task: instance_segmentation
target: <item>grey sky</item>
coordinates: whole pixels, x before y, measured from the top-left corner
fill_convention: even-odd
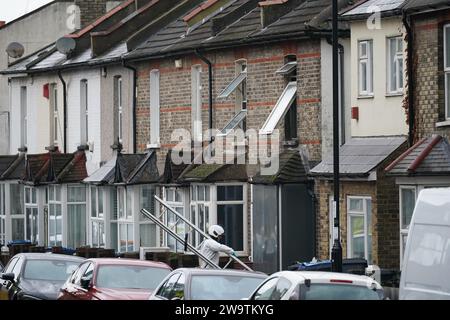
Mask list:
[[[0,0],[0,21],[4,21],[9,22],[31,11],[54,0]]]

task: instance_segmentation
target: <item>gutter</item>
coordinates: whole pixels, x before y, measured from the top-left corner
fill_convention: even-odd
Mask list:
[[[198,49],[195,49],[195,53],[197,57],[199,57],[202,61],[208,65],[208,87],[209,91],[208,96],[209,94],[208,101],[209,105],[208,126],[211,135],[210,140],[211,144],[213,142],[212,131],[213,123],[213,90],[212,86],[213,80],[212,81],[213,76],[212,71],[212,65],[211,61],[206,58],[205,56],[200,53]]]
[[[403,16],[403,23],[406,29],[407,33],[407,55],[408,63],[407,61],[408,87],[408,122],[409,126],[408,139],[408,145],[411,147],[414,143],[414,130],[415,118],[414,101],[413,103],[414,97],[414,88],[413,65],[413,36],[410,23],[410,19],[404,11]]]
[[[63,141],[64,147],[63,149],[64,153],[67,153],[67,85],[65,81],[62,76],[61,71],[58,71],[58,76],[61,81],[63,85],[63,99],[64,127],[64,137]]]
[[[122,60],[122,66],[132,71],[133,73],[133,82],[132,86],[133,90],[133,100],[132,104],[133,116],[132,122],[133,120],[133,153],[134,155],[137,151],[137,140],[136,142],[137,134],[136,126],[137,120],[136,110],[137,106],[137,69],[133,66],[127,64],[125,60]]]

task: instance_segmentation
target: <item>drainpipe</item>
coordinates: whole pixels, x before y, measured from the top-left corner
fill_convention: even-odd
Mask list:
[[[212,78],[212,63],[196,49],[195,53],[202,61],[208,65],[208,72],[209,80],[208,78],[209,90],[209,121],[208,126],[212,133],[212,129],[213,123],[212,125],[213,119],[213,99]],[[211,134],[210,142],[213,142],[213,138]]]
[[[61,81],[63,85],[63,109],[64,117],[63,115],[64,121],[64,137],[63,141],[64,147],[63,149],[64,153],[67,153],[67,107],[67,85],[65,81],[62,76],[61,71],[58,71],[58,76]]]
[[[133,74],[133,86],[132,84],[133,90],[133,99],[132,103],[133,117],[132,122],[133,120],[133,153],[137,153],[137,140],[136,142],[137,134],[136,125],[137,121],[136,117],[137,97],[137,70],[136,68],[132,66],[127,64],[125,60],[122,60],[122,66],[126,68],[132,70]]]
[[[345,108],[345,87],[344,78],[345,80],[344,72],[345,68],[344,67],[344,47],[343,45],[338,43],[339,54],[340,72],[339,87],[340,85],[340,102],[341,108],[340,112],[341,118],[341,140],[340,145],[346,144],[345,143]],[[330,37],[326,37],[326,40],[328,44],[332,45],[332,41]]]
[[[407,33],[407,57],[408,61],[407,65],[408,93],[408,122],[409,126],[408,141],[410,147],[414,144],[414,133],[415,113],[413,101],[414,97],[413,96],[414,87],[413,74],[413,36],[410,23],[410,20],[406,13],[407,12],[403,12],[403,23],[406,29]]]

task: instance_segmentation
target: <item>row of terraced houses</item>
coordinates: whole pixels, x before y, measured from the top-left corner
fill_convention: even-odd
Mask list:
[[[185,246],[175,241],[139,212],[143,208],[157,214],[161,209],[155,194],[204,231],[214,223],[225,228],[225,243],[233,247],[239,256],[251,260],[256,270],[271,272],[287,268],[292,262],[329,259],[334,237],[340,231],[345,258],[363,258],[383,268],[400,270],[408,227],[418,192],[427,187],[450,187],[450,76],[450,4],[441,0],[340,0],[339,45],[340,132],[341,230],[333,229],[332,92],[331,1],[327,0],[199,0],[55,1],[27,15],[0,27],[1,51],[10,41],[27,42],[23,57],[3,61],[0,79],[2,109],[8,117],[2,124],[3,153],[0,157],[0,244],[26,239],[41,246],[112,248],[121,253],[163,247],[182,254]],[[43,32],[38,26],[39,17],[50,12],[59,17],[72,5],[79,5],[80,25],[73,31],[62,25]],[[205,152],[216,146],[215,155],[230,155],[228,162],[208,162]],[[190,229],[179,223],[175,231],[183,237]],[[263,150],[269,150],[270,156],[252,161]],[[196,245],[202,240],[192,234],[187,240]],[[252,134],[232,136],[240,128]],[[217,147],[226,139],[226,153]],[[187,142],[180,148],[180,136]],[[180,155],[190,161],[179,162]],[[167,224],[175,223],[169,215]]]

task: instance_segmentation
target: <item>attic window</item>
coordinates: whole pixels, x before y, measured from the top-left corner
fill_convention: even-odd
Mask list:
[[[218,98],[227,98],[231,93],[235,91],[242,82],[247,78],[247,74],[246,69],[245,70],[239,73],[236,78],[234,78],[230,84],[219,94]]]
[[[290,74],[291,73],[295,70],[297,66],[297,62],[295,61],[290,61],[285,64],[275,72],[277,75],[281,75],[285,76]]]
[[[267,119],[259,133],[262,134],[272,134],[275,128],[278,124],[281,119],[287,112],[289,108],[295,100],[297,91],[297,83],[294,81],[290,81],[287,85],[278,100],[275,106]]]
[[[235,129],[246,117],[247,115],[247,110],[241,110],[241,111],[237,113],[234,117],[220,132],[217,136],[227,136],[231,130]]]

